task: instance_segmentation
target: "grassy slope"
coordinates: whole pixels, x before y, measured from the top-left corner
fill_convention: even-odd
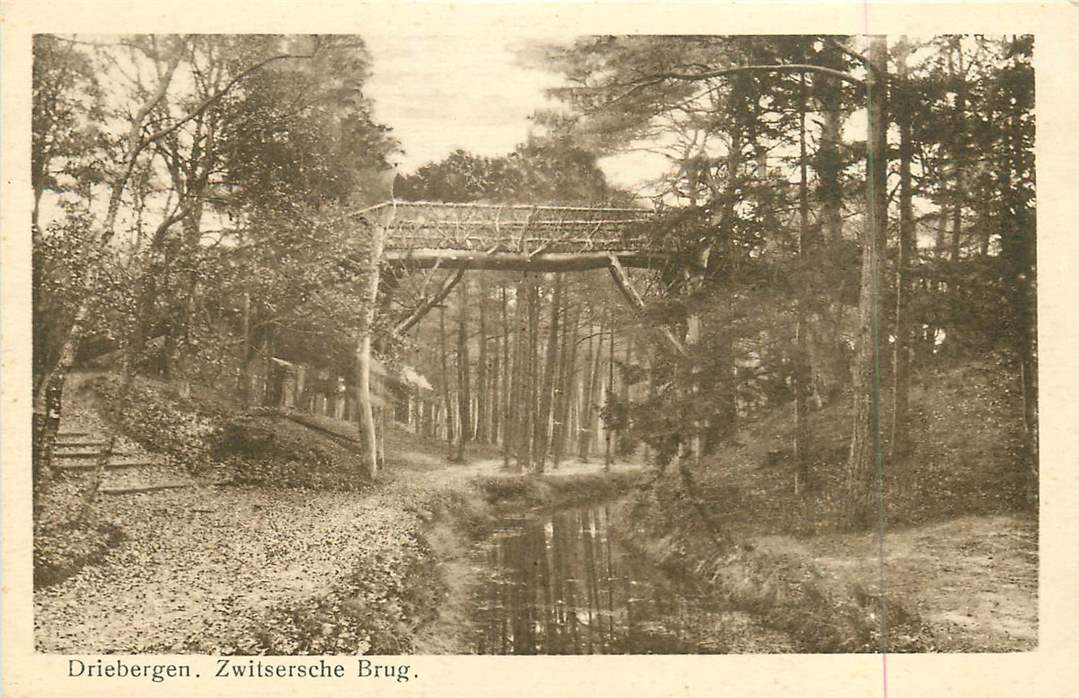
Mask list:
[[[748,426],[698,473],[698,493],[712,515],[744,548],[732,556],[717,557],[677,480],[669,477],[637,502],[633,516],[647,520],[660,538],[643,544],[661,557],[679,561],[714,579],[722,592],[801,639],[807,650],[872,650],[879,647],[882,605],[887,612],[889,645],[892,649],[1011,650],[1035,647],[1037,620],[1037,567],[1036,480],[1022,453],[1019,395],[996,364],[977,362],[958,367],[943,367],[923,376],[912,394],[913,452],[886,465],[884,496],[886,519],[884,582],[881,586],[880,542],[876,533],[844,534],[838,527],[849,426],[849,407],[839,403],[813,415],[814,450],[819,456],[813,467],[814,490],[806,496],[793,493],[794,465],[789,456],[794,419],[786,409]]]

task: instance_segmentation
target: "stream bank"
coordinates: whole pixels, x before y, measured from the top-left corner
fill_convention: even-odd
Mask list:
[[[486,533],[465,552],[441,565],[449,594],[439,616],[417,641],[417,653],[500,654],[704,654],[793,651],[793,645],[782,633],[763,627],[754,617],[731,606],[686,571],[660,567],[629,542],[632,535],[617,512],[621,508],[620,499],[606,499],[528,511],[503,510]]]
[[[589,473],[572,469],[540,478],[500,473],[496,463],[477,461],[468,466],[449,466],[432,460],[386,471],[379,483],[361,492],[260,485],[204,486],[119,497],[98,498],[97,514],[123,532],[122,539],[64,579],[34,590],[35,649],[40,652],[70,654],[153,653],[190,653],[223,655],[414,654],[416,637],[431,624],[448,595],[439,561],[451,559],[485,530],[498,512],[510,507],[522,509],[625,492],[639,478],[640,470],[623,466],[607,477],[594,465]]]
[[[501,472],[493,461],[481,461],[472,465],[391,473],[365,499],[378,510],[389,513],[381,525],[392,526],[393,537],[375,536],[365,523],[357,521],[353,529],[367,540],[346,565],[349,571],[320,593],[308,595],[289,605],[278,605],[265,615],[255,633],[257,653],[314,654],[349,653],[383,655],[467,653],[454,634],[445,632],[461,609],[464,583],[469,577],[468,554],[475,542],[490,534],[503,518],[582,502],[608,499],[625,493],[640,481],[643,471],[637,466],[621,466],[606,474],[598,466],[572,467],[540,476]]]
[[[880,651],[881,610],[886,613],[889,651],[1026,651],[1037,647],[1038,536],[1036,510],[1026,506],[1009,434],[995,428],[1002,416],[985,421],[987,396],[1001,394],[970,366],[941,378],[937,392],[916,393],[917,416],[927,436],[912,456],[891,468],[884,566],[875,532],[838,533],[830,518],[838,508],[849,415],[842,404],[814,413],[821,452],[835,454],[834,462],[817,464],[817,488],[807,497],[791,493],[793,463],[782,455],[790,414],[780,413],[744,427],[737,440],[699,471],[698,499],[739,545],[720,555],[675,476],[658,478],[645,490],[633,486],[654,474],[618,464],[608,476],[599,465],[568,464],[542,477],[502,474],[496,449],[470,450],[470,465],[447,464],[444,444],[390,431],[392,458],[377,484],[339,491],[341,471],[351,472],[339,446],[320,433],[273,415],[251,415],[260,435],[273,434],[275,460],[258,451],[242,468],[250,484],[97,499],[88,525],[70,532],[94,542],[86,556],[68,540],[35,535],[35,547],[49,554],[35,572],[63,569],[35,589],[35,647],[44,653],[193,652],[213,654],[477,652],[461,630],[473,622],[474,610],[466,581],[478,576],[472,546],[495,532],[503,515],[622,498],[610,511],[622,545],[632,547],[652,564],[691,576],[726,605],[783,636],[803,652]],[[190,415],[161,388],[142,396],[156,408],[136,414]],[[127,425],[132,439],[147,442],[172,420]],[[53,488],[58,512],[81,491],[73,477]],[[68,405],[65,420],[78,419],[80,405]],[[967,441],[980,445],[972,457],[962,448]]]
[[[878,531],[823,531],[812,536],[780,533],[725,514],[730,508],[712,510],[712,514],[728,525],[735,543],[720,551],[699,518],[685,505],[679,484],[664,479],[624,500],[615,513],[632,533],[629,544],[655,564],[690,576],[731,607],[751,614],[762,626],[784,634],[800,653],[861,652],[1024,652],[1037,648],[1037,519],[1021,515],[965,516],[946,521],[887,528],[882,541]]]
[[[217,454],[199,467],[232,484],[220,487],[197,479],[191,488],[97,498],[83,527],[60,524],[57,535],[35,535],[34,641],[37,652],[70,654],[153,653],[246,654],[407,654],[415,651],[417,637],[433,622],[449,595],[442,563],[450,564],[507,509],[522,510],[615,496],[628,490],[641,478],[641,468],[617,463],[608,475],[599,464],[568,463],[542,477],[504,473],[497,449],[472,447],[467,465],[446,463],[443,444],[393,430],[389,433],[391,460],[377,482],[353,487],[351,452],[321,433],[274,414],[234,414],[221,404],[174,400],[166,386],[140,382],[142,407],[114,405],[91,375],[66,392],[65,425],[69,431],[105,432],[122,407],[139,419],[119,420],[122,433],[134,442],[153,442],[167,424],[193,422],[210,413],[213,429],[200,430],[186,450]],[[79,470],[48,490],[45,510],[59,514],[74,510],[90,476]],[[227,450],[213,434],[238,436]],[[145,415],[164,416],[150,424]]]

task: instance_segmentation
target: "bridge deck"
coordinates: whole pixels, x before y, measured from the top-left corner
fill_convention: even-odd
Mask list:
[[[420,305],[394,328],[399,336],[416,323],[459,282],[465,269],[538,271],[581,271],[606,268],[630,305],[640,314],[645,304],[632,285],[623,267],[658,267],[668,261],[668,254],[657,246],[647,230],[655,214],[645,209],[437,203],[391,201],[355,213],[363,224],[383,229],[380,263],[403,269],[430,268],[457,269],[434,294],[424,297]],[[685,355],[685,349],[669,328],[656,328],[677,351]],[[378,266],[376,262],[371,304],[378,293]]]
[[[662,252],[651,242],[647,227],[655,213],[646,209],[441,203],[396,201],[379,204],[358,213],[363,218],[371,222],[377,221],[386,227],[385,252],[392,258],[408,253],[437,250],[509,255],[585,254],[615,252],[624,255],[646,256]]]

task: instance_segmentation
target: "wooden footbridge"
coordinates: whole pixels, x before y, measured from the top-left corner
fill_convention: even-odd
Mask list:
[[[390,201],[354,212],[350,217],[359,234],[368,234],[371,244],[367,272],[367,287],[357,352],[357,387],[362,439],[370,444],[377,442],[370,395],[371,336],[376,307],[392,293],[398,278],[414,270],[456,270],[432,292],[423,294],[416,307],[393,327],[395,332],[402,335],[448,296],[467,270],[492,270],[538,272],[569,272],[607,269],[619,290],[636,313],[643,311],[644,303],[625,272],[626,267],[657,269],[670,261],[671,255],[656,244],[654,230],[655,213],[646,209],[443,203]],[[678,353],[685,354],[684,346],[667,327],[656,329]],[[368,467],[373,474],[378,464],[373,446]]]
[[[612,254],[625,267],[655,267],[667,258],[662,251],[654,247],[648,234],[648,225],[654,218],[654,212],[644,209],[404,202],[387,202],[358,212],[358,216],[366,225],[384,227],[383,264],[414,268],[439,268],[539,271],[579,271],[609,267]]]
[[[638,313],[645,305],[624,271],[626,267],[657,269],[670,260],[670,255],[656,245],[649,228],[655,217],[653,210],[620,208],[408,202],[390,201],[357,212],[356,217],[375,242],[380,282],[375,295],[391,293],[397,277],[412,270],[452,269],[457,271],[430,294],[425,294],[412,312],[393,327],[401,335],[421,320],[431,308],[438,306],[459,282],[466,270],[489,270],[545,272],[565,272],[607,269],[625,298]],[[682,352],[681,346],[668,331],[668,339]]]

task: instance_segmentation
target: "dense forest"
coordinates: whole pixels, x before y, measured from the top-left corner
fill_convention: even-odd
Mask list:
[[[583,463],[641,468],[640,497],[667,501],[666,521],[690,516],[719,551],[735,549],[737,516],[785,516],[784,531],[883,532],[886,502],[898,477],[921,513],[968,487],[991,512],[1036,507],[1038,418],[1033,36],[948,35],[925,39],[830,36],[592,36],[520,47],[517,60],[561,79],[515,149],[499,156],[464,147],[406,173],[395,170],[404,148],[365,90],[377,66],[360,36],[158,35],[91,37],[36,35],[33,46],[33,461],[35,506],[68,485],[60,461],[73,375],[106,375],[96,404],[105,417],[97,465],[60,528],[83,527],[110,459],[129,436],[194,471],[227,452],[244,451],[246,473],[284,482],[335,462],[332,474],[363,488],[401,482],[411,457],[401,432],[424,442],[445,474],[495,462],[501,475],[543,483]],[[653,267],[549,272],[379,266],[381,245],[356,215],[385,202],[438,202],[474,207],[551,206],[648,214],[633,231],[664,255]],[[960,470],[922,481],[919,469],[975,461],[978,444],[927,444],[935,422],[973,416],[1010,445],[993,455],[1009,491]],[[758,480],[771,482],[767,503],[725,481],[745,449],[760,451]],[[665,165],[632,191],[608,175],[626,153],[646,153]],[[380,393],[380,435],[365,438],[371,360],[397,398]],[[329,452],[303,446],[295,420],[337,439]],[[189,415],[154,402],[155,390],[192,409]],[[939,414],[925,406],[957,396]],[[259,461],[288,460],[278,472]],[[272,451],[287,438],[291,456]]]
[[[350,375],[358,318],[358,267],[344,262],[364,255],[364,241],[341,222],[344,210],[395,196],[404,200],[656,207],[650,233],[672,252],[669,267],[639,280],[649,291],[642,315],[623,302],[604,274],[467,274],[431,321],[416,324],[406,342],[376,343],[386,361],[413,363],[441,394],[440,430],[461,459],[467,440],[502,444],[506,465],[541,472],[571,456],[587,460],[608,431],[619,454],[646,451],[657,465],[697,463],[753,415],[793,401],[798,487],[812,487],[813,439],[806,415],[837,399],[857,405],[850,461],[852,519],[867,517],[869,484],[879,454],[902,453],[910,439],[907,414],[911,375],[932,362],[996,351],[1021,386],[1031,463],[1037,453],[1032,39],[975,36],[860,43],[837,37],[596,37],[527,51],[528,59],[564,74],[566,87],[555,90],[565,109],[536,113],[531,136],[512,153],[493,158],[459,151],[388,183],[386,171],[397,146],[390,127],[374,121],[362,88],[371,63],[358,37],[133,37],[102,44],[43,35],[35,43],[33,176],[35,444],[47,468],[66,372],[102,353],[130,374],[146,372],[180,384],[229,382],[245,401],[259,402],[252,367],[275,355]],[[646,202],[607,183],[598,158],[634,146],[661,152],[671,164]],[[383,328],[406,314],[423,286],[443,279],[405,277],[377,320]],[[656,341],[656,324],[687,340],[683,355]]]
[[[576,444],[579,458],[588,458],[596,411],[622,453],[643,449],[660,468],[675,459],[685,467],[717,449],[746,420],[793,401],[795,488],[812,487],[815,454],[808,414],[834,401],[854,401],[856,412],[847,480],[851,526],[872,521],[871,486],[885,458],[903,454],[909,446],[908,398],[912,373],[940,362],[994,354],[1008,366],[1022,392],[1029,463],[1037,463],[1034,196],[1031,43],[1029,38],[944,37],[925,43],[871,41],[865,57],[834,37],[748,38],[600,37],[534,51],[533,58],[560,69],[570,86],[556,91],[571,111],[536,115],[542,133],[505,158],[480,158],[459,151],[400,180],[399,196],[423,200],[625,204],[627,193],[610,190],[585,147],[602,154],[644,144],[663,153],[673,166],[657,185],[655,234],[676,254],[668,268],[640,282],[651,287],[647,311],[640,317],[618,297],[606,275],[488,280],[460,287],[455,377],[441,372],[441,382],[457,415],[458,440],[502,441],[508,462],[542,472],[548,458],[556,466]],[[654,326],[668,326],[689,344],[684,356],[656,337]],[[440,333],[415,344],[441,348],[445,365],[445,337]]]

